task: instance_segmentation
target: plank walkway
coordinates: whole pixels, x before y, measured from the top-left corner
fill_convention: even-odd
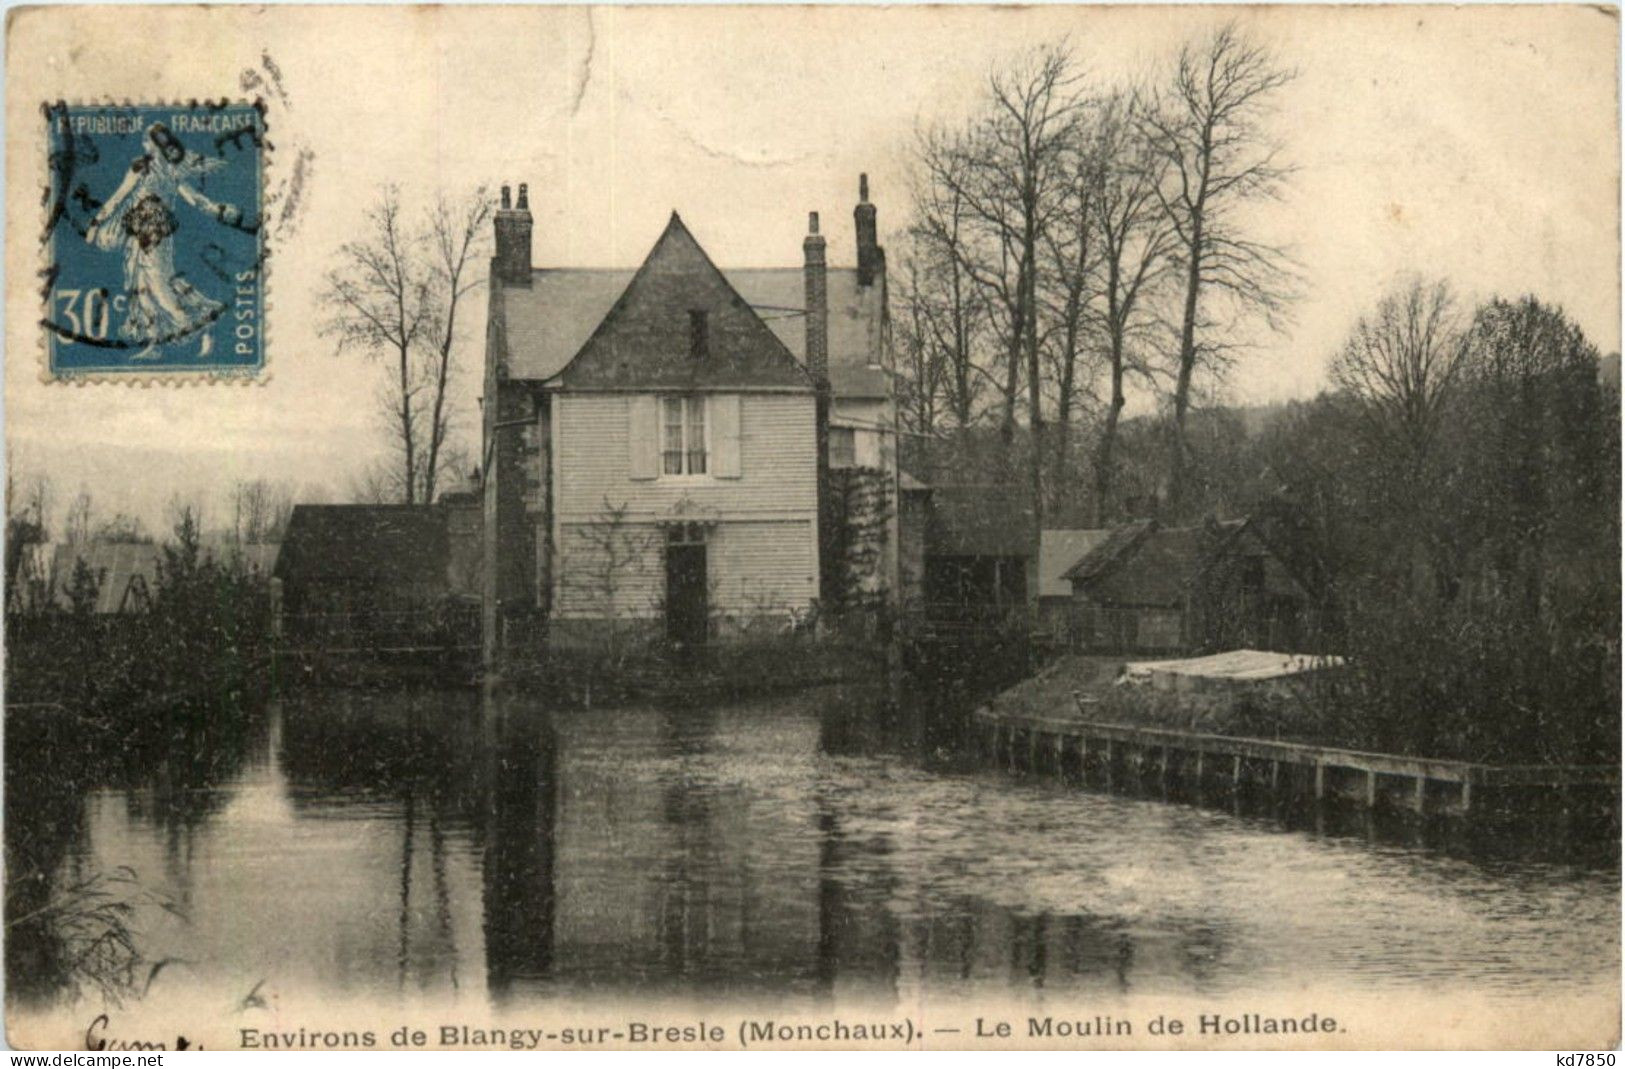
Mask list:
[[[1620,783],[1619,766],[1494,765],[1361,751],[1299,743],[1100,722],[1087,719],[1088,705],[1075,695],[1082,716],[1018,714],[979,708],[972,717],[985,731],[990,755],[1016,769],[1024,757],[1029,770],[1040,771],[1046,763],[1060,776],[1073,769],[1087,782],[1093,771],[1110,791],[1125,777],[1143,778],[1153,773],[1165,787],[1171,777],[1200,788],[1214,781],[1237,791],[1246,786],[1266,786],[1273,792],[1301,789],[1319,801],[1337,797],[1373,808],[1386,804],[1424,815],[1433,812],[1467,813],[1473,806],[1475,791],[1538,788],[1564,793],[1573,788],[1608,788],[1617,793]]]

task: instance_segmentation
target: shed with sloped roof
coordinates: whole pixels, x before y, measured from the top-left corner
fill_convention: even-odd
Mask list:
[[[1150,519],[1114,528],[1062,573],[1074,591],[1070,630],[1092,648],[1120,652],[1151,651],[1180,652],[1242,648],[1294,648],[1302,641],[1311,599],[1308,589],[1270,547],[1250,520],[1243,519],[1171,528]]]

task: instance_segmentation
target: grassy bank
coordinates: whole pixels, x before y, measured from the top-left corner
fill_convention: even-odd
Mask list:
[[[1549,739],[1530,738],[1521,749],[1501,744],[1510,729],[1503,725],[1522,717],[1532,732],[1549,720],[1538,707],[1483,708],[1483,719],[1502,725],[1493,733],[1440,733],[1428,714],[1443,705],[1416,704],[1399,708],[1388,700],[1397,691],[1389,679],[1374,683],[1375,668],[1355,663],[1344,669],[1280,681],[1270,687],[1246,687],[1208,692],[1168,691],[1140,685],[1116,685],[1125,657],[1069,655],[1053,660],[1029,678],[999,693],[987,703],[989,708],[1018,715],[1077,716],[1100,722],[1287,741],[1315,745],[1502,764],[1574,763],[1581,764],[1617,764],[1617,753],[1593,748],[1552,750]],[[1429,730],[1404,730],[1404,724],[1426,723]],[[1073,695],[1083,695],[1088,713],[1080,711]],[[1417,675],[1426,675],[1426,665],[1416,668]]]
[[[520,692],[572,707],[610,705],[650,699],[663,700],[739,699],[833,683],[869,681],[882,677],[886,666],[884,647],[834,636],[789,634],[754,637],[687,650],[659,642],[611,651],[589,648],[556,651],[540,662],[514,666],[504,676],[504,682]]]

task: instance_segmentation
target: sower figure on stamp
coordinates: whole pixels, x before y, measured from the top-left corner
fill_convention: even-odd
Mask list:
[[[129,342],[144,346],[134,359],[157,357],[157,345],[186,336],[212,322],[224,311],[224,304],[203,294],[175,270],[172,237],[179,224],[174,210],[177,196],[222,225],[240,226],[243,212],[233,205],[211,201],[190,182],[224,166],[224,162],[187,151],[163,123],[153,123],[146,131],[147,153],[135,159],[115,193],[96,213],[86,233],[87,242],[107,252],[123,247],[127,310],[118,334]],[[206,356],[213,343],[210,334],[203,333],[198,356]]]

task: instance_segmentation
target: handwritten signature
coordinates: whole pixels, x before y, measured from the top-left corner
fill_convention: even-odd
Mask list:
[[[85,1036],[85,1049],[89,1051],[105,1051],[199,1050],[206,1049],[199,1045],[194,1045],[183,1035],[177,1035],[172,1047],[161,1041],[117,1038],[107,1035],[111,1025],[108,1014],[99,1014],[88,1026]]]

